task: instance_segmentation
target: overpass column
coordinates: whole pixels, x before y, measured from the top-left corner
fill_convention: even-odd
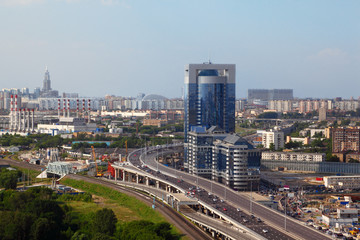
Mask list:
[[[158,180],[157,179],[156,182],[156,188],[158,188],[159,190],[160,184]]]
[[[115,168],[115,172],[114,170],[115,174],[114,178],[115,176],[115,184],[117,181],[117,175],[118,169]]]
[[[126,174],[125,169],[123,169],[123,180],[122,178],[123,182],[125,182],[125,178]]]
[[[128,174],[128,181],[131,182],[132,182],[132,173],[130,171]]]
[[[146,186],[149,186],[149,177],[147,175],[145,178],[146,182]]]
[[[136,174],[136,182],[138,185],[139,181],[139,176],[140,175]]]

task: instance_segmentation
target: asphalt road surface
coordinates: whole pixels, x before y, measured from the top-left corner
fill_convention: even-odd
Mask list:
[[[224,200],[224,203],[218,202],[217,205],[220,209],[226,208],[227,209],[224,213],[263,236],[269,239],[302,239],[311,240],[315,239],[319,240],[324,239],[332,239],[316,230],[303,225],[290,217],[287,217],[286,224],[286,231],[285,230],[285,219],[284,215],[279,214],[273,210],[252,201],[252,212],[256,220],[258,216],[263,222],[252,221],[249,216],[242,212],[243,218],[236,209],[238,208],[249,211],[250,209],[250,199],[221,185],[206,179],[192,175],[158,164],[155,160],[156,155],[172,151],[173,150],[164,150],[164,152],[155,150],[151,153],[148,153],[144,161],[145,165],[150,165],[154,168],[159,169],[160,173],[166,177],[164,174],[168,173],[179,178],[176,180],[183,179],[182,183],[177,182],[177,184],[185,189],[188,189],[185,184],[189,184],[189,187],[194,187],[198,186],[201,188],[210,190],[211,193]],[[141,166],[139,158],[141,152],[140,150],[130,155],[130,161],[136,166]],[[200,196],[201,200],[206,199],[206,197]],[[264,234],[263,228],[269,231]],[[244,219],[249,220],[245,224]],[[209,197],[209,201],[213,201]],[[287,232],[288,235],[284,233]]]

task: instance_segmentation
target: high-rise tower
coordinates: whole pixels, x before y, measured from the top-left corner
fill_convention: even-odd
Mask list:
[[[50,76],[47,66],[46,69],[43,82],[43,87],[42,91],[44,92],[48,92],[51,91],[51,85]]]
[[[209,62],[202,64],[190,64],[185,66],[185,77],[184,100],[185,120],[184,118],[185,142],[187,142],[187,134],[193,126],[204,126],[208,128],[212,126],[216,126],[222,129],[226,132],[235,132],[235,64],[213,64]]]

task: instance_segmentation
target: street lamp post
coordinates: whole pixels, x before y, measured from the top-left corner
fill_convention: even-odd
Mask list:
[[[252,180],[250,180],[251,185],[250,194],[250,212],[252,215]]]
[[[285,197],[285,204],[284,219],[284,228],[286,232],[287,230],[286,221],[287,215],[286,217],[287,213],[287,209],[286,211],[287,204],[287,200],[286,202],[287,196],[286,194]]]

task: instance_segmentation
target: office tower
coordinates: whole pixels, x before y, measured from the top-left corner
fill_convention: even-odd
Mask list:
[[[216,126],[222,129],[226,132],[235,132],[235,64],[213,64],[209,62],[202,64],[190,64],[185,66],[184,108],[185,116],[184,120],[185,142],[187,142],[187,134],[193,126],[202,126],[208,128],[212,126]]]
[[[47,66],[46,69],[43,82],[43,90],[41,91],[45,92],[49,92],[51,89],[51,85],[50,76]]]

